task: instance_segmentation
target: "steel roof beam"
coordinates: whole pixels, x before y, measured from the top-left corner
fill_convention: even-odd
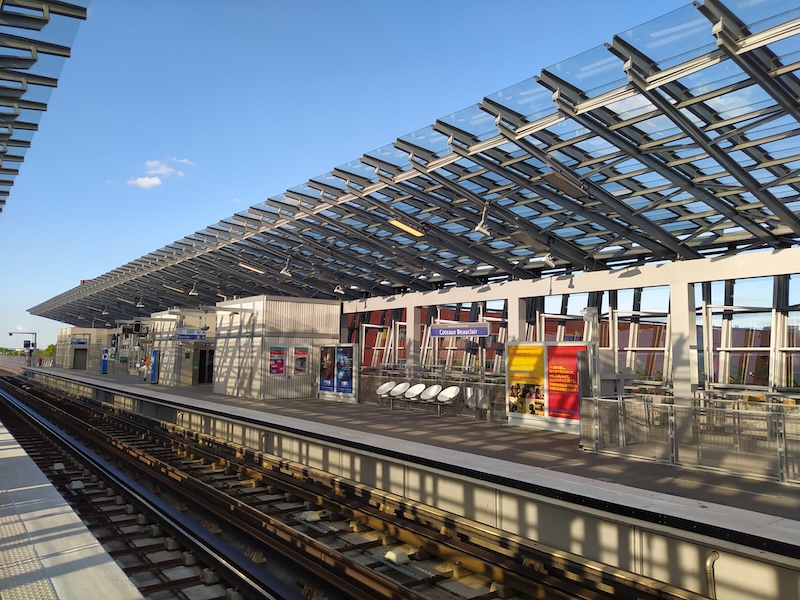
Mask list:
[[[800,234],[800,219],[766,190],[762,189],[760,184],[744,169],[734,160],[729,157],[726,152],[709,142],[708,138],[687,118],[656,90],[648,90],[647,81],[635,70],[634,61],[629,61],[624,67],[630,82],[666,116],[688,136],[697,143],[718,163],[743,185],[745,189],[790,227],[795,234]]]
[[[638,148],[629,142],[616,131],[610,131],[602,121],[598,121],[591,113],[577,113],[573,106],[569,105],[560,97],[557,101],[559,108],[569,117],[615,146],[620,148],[650,169],[662,176],[680,189],[697,198],[716,210],[737,225],[743,227],[756,237],[771,246],[776,247],[783,246],[783,242],[751,220],[740,215],[735,209],[706,191],[706,190],[695,185],[678,171],[665,166],[660,160],[651,154],[640,152]]]
[[[764,46],[749,51],[736,40],[746,37],[748,33],[743,23],[718,2],[712,0],[703,5],[698,6],[698,10],[714,24],[712,31],[717,39],[717,44],[734,63],[740,68],[780,105],[782,109],[796,120],[800,121],[800,113],[797,102],[797,92],[793,93],[785,89],[779,81],[769,75],[769,70],[779,65],[778,58]]]

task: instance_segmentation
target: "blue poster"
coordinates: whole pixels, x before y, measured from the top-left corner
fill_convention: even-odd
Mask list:
[[[353,394],[353,346],[336,346],[337,355],[336,366],[336,391],[342,393]]]

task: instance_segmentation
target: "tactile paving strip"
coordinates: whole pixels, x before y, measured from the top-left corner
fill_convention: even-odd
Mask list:
[[[13,504],[9,500],[7,492],[0,490],[0,600],[58,600],[54,589],[33,547],[30,543],[28,534]]]

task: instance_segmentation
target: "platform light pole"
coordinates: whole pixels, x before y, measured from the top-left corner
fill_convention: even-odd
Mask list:
[[[33,335],[33,344],[28,357],[27,366],[32,366],[33,357],[35,354],[37,346],[37,332],[9,332],[9,336],[18,335]]]

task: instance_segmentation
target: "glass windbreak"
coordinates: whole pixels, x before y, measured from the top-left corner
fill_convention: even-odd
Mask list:
[[[667,317],[655,319],[651,318],[641,321],[638,327],[637,346],[641,348],[666,348]]]
[[[756,278],[739,279],[734,282],[734,291],[733,302],[734,306],[747,307],[759,307],[772,308],[773,277],[760,277]]]
[[[665,353],[657,351],[637,351],[634,356],[633,364],[631,366],[637,379],[648,381],[663,381],[664,362]]]
[[[747,313],[743,314],[734,314],[731,318],[731,337],[729,346],[733,348],[751,348],[758,347],[769,348],[771,339],[772,316],[771,313]]]
[[[770,357],[769,352],[746,352],[737,351],[730,352],[728,357],[729,363],[728,383],[734,385],[753,385],[764,386],[768,385],[769,379],[769,369]]]
[[[800,351],[794,351],[785,353],[784,362],[786,377],[783,385],[786,387],[800,387]]]

